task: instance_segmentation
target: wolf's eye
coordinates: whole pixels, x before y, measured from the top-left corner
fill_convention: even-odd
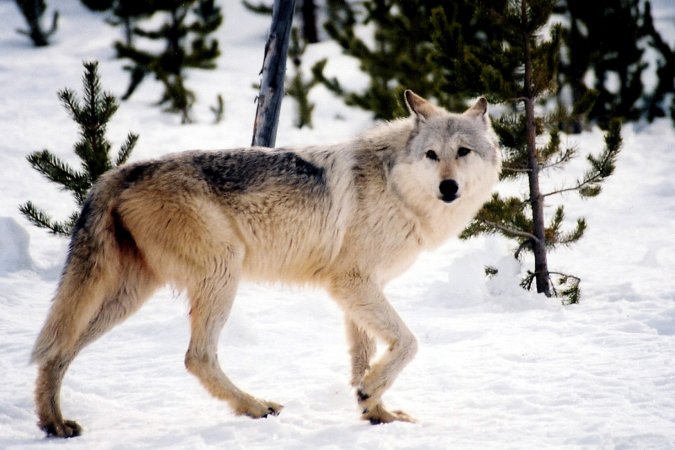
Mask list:
[[[439,158],[436,152],[432,150],[428,150],[425,154],[426,158],[427,158],[434,161],[438,161],[439,159]]]
[[[471,149],[464,147],[460,147],[457,152],[458,157],[463,157],[467,155],[471,152]]]

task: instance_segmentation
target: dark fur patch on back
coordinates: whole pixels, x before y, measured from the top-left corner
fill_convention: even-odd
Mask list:
[[[268,152],[252,149],[232,152],[225,152],[203,153],[195,156],[192,161],[195,167],[211,188],[218,194],[252,192],[263,189],[270,185],[284,185],[306,190],[324,189],[326,185],[324,168],[315,165],[292,152],[280,150]]]
[[[157,167],[157,163],[152,161],[147,161],[149,162],[136,163],[128,166],[124,169],[125,175],[123,182],[123,187],[128,187],[142,180],[146,179],[154,173]]]

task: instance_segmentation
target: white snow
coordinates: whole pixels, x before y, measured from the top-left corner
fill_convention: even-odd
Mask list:
[[[231,379],[253,394],[286,405],[280,416],[259,421],[234,416],[227,406],[209,396],[182,365],[189,337],[186,302],[183,295],[166,289],[156,294],[140,312],[83,351],[67,373],[62,392],[63,414],[82,423],[84,435],[67,441],[47,440],[35,424],[32,399],[35,367],[28,364],[29,351],[47,312],[67,250],[67,241],[33,227],[18,213],[18,205],[30,199],[62,219],[74,209],[72,200],[32,169],[24,159],[28,152],[45,148],[76,165],[72,144],[78,139],[76,127],[58,102],[55,91],[67,87],[81,91],[82,60],[99,59],[103,87],[119,95],[126,89],[127,75],[111,49],[118,32],[73,0],[48,3],[61,11],[62,21],[52,46],[36,50],[13,29],[25,26],[13,1],[0,1],[0,193],[0,449],[56,448],[101,449],[141,448],[428,449],[432,448],[503,449],[585,448],[594,449],[675,449],[675,176],[675,133],[669,121],[623,128],[625,143],[615,175],[607,182],[600,197],[585,201],[566,195],[568,223],[583,215],[589,226],[586,236],[578,245],[552,253],[550,266],[582,277],[583,303],[566,307],[517,287],[523,270],[511,260],[512,244],[498,237],[449,242],[438,251],[423,255],[410,271],[387,287],[388,296],[420,341],[420,352],[385,396],[385,403],[417,417],[417,424],[398,423],[375,427],[360,421],[349,379],[349,367],[340,311],[324,292],[275,286],[243,285],[220,342],[220,359]],[[268,18],[247,14],[236,0],[225,4],[225,24],[219,33],[223,54],[215,71],[192,71],[187,82],[198,94],[195,124],[180,126],[178,117],[161,113],[153,105],[161,93],[155,81],[145,81],[131,100],[123,102],[108,131],[116,148],[130,129],[141,136],[132,161],[190,148],[221,148],[249,145],[255,108],[253,84],[260,68]],[[335,141],[371,125],[368,113],[347,108],[320,87],[310,93],[316,105],[314,130],[293,129],[293,101],[284,102],[277,140],[279,145]],[[363,85],[356,67],[331,43],[311,47],[308,59],[331,58],[331,74],[338,70],[348,86]],[[597,130],[570,138],[584,153],[602,148],[602,134]],[[222,92],[226,104],[225,121],[215,126],[208,108]],[[656,17],[669,17],[672,9],[667,1],[654,4]],[[485,265],[498,266],[501,274],[487,281],[482,273]],[[557,174],[555,186],[579,175]]]
[[[25,269],[31,269],[33,265],[29,252],[29,236],[26,230],[14,219],[10,217],[0,217],[0,255],[3,255],[0,259],[0,274],[5,274],[18,271]]]

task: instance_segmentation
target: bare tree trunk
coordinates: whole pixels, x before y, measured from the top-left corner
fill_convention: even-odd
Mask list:
[[[274,0],[272,22],[269,36],[266,44],[262,72],[262,78],[254,126],[252,145],[256,146],[273,147],[275,143],[280,107],[284,92],[284,83],[286,62],[295,4],[295,0]]]
[[[535,261],[535,279],[538,293],[544,293],[547,297],[551,297],[551,291],[547,261],[543,205],[544,199],[541,193],[539,183],[539,173],[540,169],[536,144],[536,134],[534,108],[533,76],[532,71],[531,38],[527,23],[527,0],[521,0],[521,24],[523,29],[525,69],[524,89],[528,159],[530,200],[533,218],[533,233],[535,237],[532,242]]]

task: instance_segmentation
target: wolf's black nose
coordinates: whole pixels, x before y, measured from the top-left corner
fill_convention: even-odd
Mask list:
[[[452,179],[447,179],[440,182],[439,189],[442,196],[442,201],[450,203],[458,197],[457,193],[459,187],[456,181]]]

